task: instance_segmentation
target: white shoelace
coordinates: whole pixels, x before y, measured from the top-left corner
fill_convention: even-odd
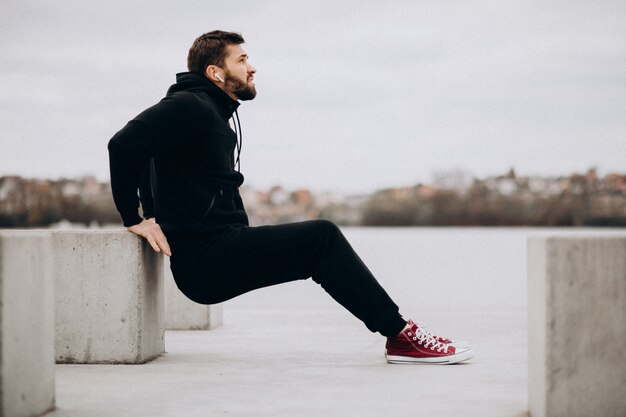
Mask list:
[[[418,326],[416,331],[412,338],[414,341],[418,341],[418,344],[422,345],[423,343],[424,348],[430,348],[433,352],[435,349],[439,352],[447,353],[449,345],[439,342],[436,337],[429,332],[422,328]],[[408,334],[411,335],[412,331]]]
[[[440,336],[435,335],[430,331],[428,330],[426,325],[423,323],[417,323],[415,324],[419,327],[417,328],[420,329],[425,333],[429,335],[429,336],[438,340],[440,339],[449,340],[448,338]]]

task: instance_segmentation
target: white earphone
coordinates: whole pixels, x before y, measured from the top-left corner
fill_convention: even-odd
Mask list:
[[[224,81],[221,76],[217,73],[215,73],[214,76],[219,80],[222,82],[224,82]]]

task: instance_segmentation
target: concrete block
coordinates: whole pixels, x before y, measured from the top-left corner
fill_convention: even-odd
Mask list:
[[[626,233],[592,235],[574,235],[551,237],[546,236],[530,237],[528,242],[529,376],[529,408],[532,417],[586,417],[591,416],[626,417]]]
[[[163,255],[155,253],[143,239],[124,230],[67,230],[52,233],[54,266],[56,327],[55,350],[57,363],[144,363],[164,353],[163,296]]]
[[[210,330],[223,325],[223,304],[205,305],[196,303],[188,299],[178,288],[174,280],[170,269],[169,258],[166,258],[164,262],[165,310],[165,328],[168,330]]]
[[[52,269],[50,247],[50,233],[45,231],[3,230],[0,233],[0,416],[13,417],[27,417],[39,415],[53,408],[55,395],[54,364],[54,303]]]

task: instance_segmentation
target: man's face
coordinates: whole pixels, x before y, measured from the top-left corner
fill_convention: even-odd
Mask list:
[[[234,95],[240,100],[252,100],[256,95],[256,89],[253,80],[256,69],[249,64],[247,55],[240,45],[227,45],[227,56],[225,60],[224,67],[225,76],[224,81],[224,89]]]

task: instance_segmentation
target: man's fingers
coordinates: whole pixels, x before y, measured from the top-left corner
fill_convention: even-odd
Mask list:
[[[165,236],[162,232],[158,224],[155,224],[153,229],[150,232],[148,240],[155,251],[157,252],[164,251],[162,252],[168,256],[171,256],[171,251],[169,245]]]
[[[167,241],[167,240],[163,234],[161,234],[161,235],[156,241],[159,247],[163,252],[165,254],[168,256],[171,256],[171,250]]]
[[[167,256],[171,256],[171,250],[167,241],[167,240],[160,227],[153,218],[147,220],[143,220],[140,224],[135,225],[128,228],[129,231],[138,235],[146,239],[155,252],[159,252],[163,251]]]
[[[159,225],[155,223],[155,230],[154,228],[155,239],[156,243],[159,247],[167,256],[171,256],[171,252],[167,239],[163,233]]]
[[[146,239],[155,252],[160,252],[160,250],[159,246],[156,241],[152,236],[147,236]]]

